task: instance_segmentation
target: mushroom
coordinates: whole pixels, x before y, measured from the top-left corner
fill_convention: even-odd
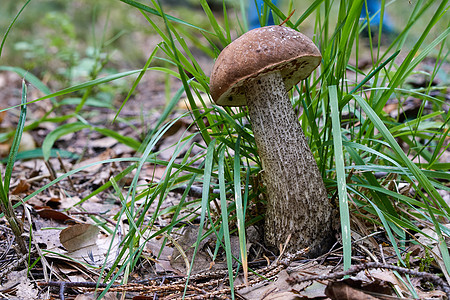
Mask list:
[[[265,244],[276,249],[290,237],[290,241],[286,250],[291,253],[306,247],[310,247],[309,256],[316,256],[328,251],[334,236],[331,224],[333,209],[328,199],[323,180],[293,108],[287,92],[301,80],[307,78],[320,63],[321,55],[318,49],[309,38],[293,29],[276,25],[254,29],[246,33],[231,43],[220,53],[213,67],[210,82],[211,95],[216,104],[224,106],[247,106],[250,119],[263,171],[263,180],[267,188],[267,206],[264,230]]]

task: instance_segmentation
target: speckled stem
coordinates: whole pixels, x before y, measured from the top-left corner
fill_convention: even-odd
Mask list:
[[[246,96],[249,113],[258,150],[264,172],[263,176],[267,189],[268,203],[265,222],[265,239],[267,244],[278,249],[279,245],[286,242],[288,235],[292,234],[287,250],[291,253],[305,247],[310,247],[309,256],[317,256],[328,250],[333,239],[332,224],[332,208],[329,202],[323,181],[313,156],[309,148],[305,137],[287,94],[283,81],[279,72],[274,72],[254,80],[247,88]]]

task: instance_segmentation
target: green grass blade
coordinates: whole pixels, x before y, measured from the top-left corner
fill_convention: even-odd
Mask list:
[[[188,281],[192,271],[192,265],[193,267],[195,257],[202,237],[202,233],[205,223],[207,208],[209,205],[209,196],[211,180],[212,176],[211,177],[213,165],[215,150],[215,144],[216,140],[212,140],[208,147],[206,152],[204,173],[203,180],[203,185],[201,206],[201,210],[199,231],[193,254],[191,266],[190,270],[188,272],[188,279],[186,282],[186,286],[184,291],[184,295],[186,294]]]
[[[83,89],[92,87],[101,84],[116,80],[125,77],[141,72],[143,70],[131,70],[133,71],[128,71],[115,74],[99,78],[69,87],[61,90],[28,102],[30,104],[43,100],[60,96],[79,91]],[[5,111],[9,109],[15,108],[21,105],[17,105],[11,107],[0,110],[0,112]],[[149,68],[150,71],[153,68]]]
[[[74,174],[85,169],[102,164],[120,162],[135,162],[139,161],[139,158],[132,157],[130,158],[123,158],[109,159],[92,163],[78,168],[67,172],[49,183],[38,189],[23,199],[23,203],[50,187],[64,179],[65,179]],[[17,203],[15,207],[21,204],[22,203]],[[0,217],[2,217],[1,213]]]
[[[241,259],[243,269],[244,273],[244,280],[247,285],[248,282],[248,267],[246,243],[245,226],[245,207],[243,206],[241,188],[241,178],[240,174],[241,170],[240,157],[240,143],[241,137],[239,136],[236,141],[235,151],[234,156],[234,183],[237,223],[239,239]]]
[[[70,123],[59,126],[58,128],[48,134],[45,138],[42,145],[42,149],[44,158],[44,160],[48,160],[50,156],[52,148],[57,139],[61,137],[70,133],[76,132],[86,128],[91,128],[91,126],[87,124],[80,122],[76,122],[74,123]]]
[[[221,148],[221,149],[218,155],[219,162],[218,167],[220,198],[222,222],[223,233],[227,263],[229,278],[229,282],[231,290],[231,295],[234,300],[234,296],[235,298],[233,284],[234,280],[232,262],[233,264],[231,245],[229,227],[228,212],[228,208],[226,192],[226,186],[224,174],[225,154],[225,148]]]
[[[1,58],[2,51],[7,38],[10,31],[14,25],[18,18],[25,8],[31,1],[32,0],[28,0],[21,8],[12,21],[8,27],[2,39],[2,41],[0,45],[0,56]]]
[[[266,5],[271,9],[274,16],[280,18],[281,21],[285,21],[287,18],[287,16],[274,4],[269,0],[263,0],[265,4]],[[294,26],[294,24],[289,20],[286,21],[287,26],[293,28]]]
[[[444,207],[448,207],[443,200],[441,195],[434,189],[429,180],[424,174],[405,154],[383,122],[376,113],[361,96],[355,95],[353,96],[366,114],[387,141],[390,146],[401,159],[404,164],[406,165],[413,175],[425,189],[433,198],[441,204],[444,204]]]
[[[22,95],[20,115],[19,120],[14,138],[11,147],[8,161],[5,172],[4,181],[4,188],[6,193],[8,193],[10,184],[11,177],[14,165],[19,148],[20,143],[25,123],[27,111],[27,88],[24,79],[22,82]]]
[[[113,120],[113,122],[115,122],[118,116],[125,105],[135,90],[138,84],[141,80],[146,71],[149,67],[150,64],[153,60],[158,48],[155,48],[152,52],[150,56],[147,60],[144,66],[144,67],[134,82],[127,95],[117,112]]]
[[[336,86],[329,86],[329,94],[332,122],[332,131],[334,146],[334,153],[336,168],[336,179],[339,198],[339,203],[341,226],[343,247],[344,259],[343,257],[344,270],[350,269],[351,263],[351,236],[350,219],[347,195],[345,170],[343,148],[342,142],[339,103]]]
[[[405,74],[410,74],[418,64],[424,60],[427,56],[429,56],[432,51],[434,51],[435,47],[440,43],[445,40],[450,33],[450,27],[443,32],[434,40],[425,47],[420,53],[420,54],[415,57],[414,58],[408,66],[405,72]]]
[[[305,20],[321,5],[324,0],[316,0],[311,4],[299,18],[293,26],[293,28],[296,28]]]
[[[175,45],[175,42],[172,36],[172,31],[175,32],[174,28],[170,26],[167,16],[163,13],[161,5],[159,5],[160,13],[163,18],[164,22],[166,26],[167,34],[170,41],[170,46],[172,50],[173,54],[174,61],[177,65],[179,74],[188,100],[191,107],[191,111],[193,115],[195,120],[199,120],[196,123],[205,142],[207,144],[211,143],[211,138],[209,135],[200,113],[192,94],[191,90],[189,86],[189,80],[184,70],[183,70],[181,61],[178,52],[179,52]]]
[[[0,71],[6,71],[13,72],[24,78],[25,81],[34,86],[39,90],[46,95],[47,95],[51,94],[51,90],[39,79],[34,75],[28,71],[23,69],[19,67],[4,66],[0,66]],[[55,103],[53,98],[52,101]]]
[[[118,142],[127,146],[135,150],[137,150],[141,147],[141,143],[137,140],[133,138],[121,135],[121,134],[113,130],[106,128],[96,127],[92,127],[92,129],[106,136],[113,138],[118,141]]]
[[[383,212],[373,203],[369,201],[369,202],[375,209],[379,217],[383,224],[383,226],[390,240],[395,252],[396,253],[399,260],[402,264],[405,268],[407,266],[406,265],[402,257],[400,252],[395,238],[393,234],[390,225],[392,223],[388,221],[385,217]],[[417,293],[414,288],[413,284],[408,284],[407,287],[415,299],[418,298]],[[408,280],[409,282],[409,278],[408,276]]]
[[[153,129],[149,131],[141,146],[142,148],[139,149],[139,152],[141,152],[143,147],[147,144],[149,139],[153,136],[156,131],[161,126],[171,113],[176,107],[180,99],[184,92],[184,86],[183,86],[178,89],[178,90],[167,105],[165,106],[164,110],[158,120]]]
[[[43,154],[42,149],[37,149],[29,150],[18,152],[16,157],[16,161],[21,160],[28,160],[32,159],[43,158]],[[52,148],[50,153],[50,157],[56,157],[60,156],[62,158],[77,159],[80,157],[77,154],[72,152],[60,149],[56,149]],[[5,159],[0,160],[0,163],[7,163],[8,159],[9,158],[5,158]]]
[[[143,4],[139,2],[131,0],[118,0],[120,1],[144,11],[150,13],[159,17],[162,17],[168,20],[176,22],[193,28],[202,31],[209,33],[211,33],[211,32],[182,20],[178,18],[162,13],[157,10]]]
[[[218,23],[216,18],[210,8],[206,0],[200,0],[200,3],[203,9],[209,20],[210,24],[213,28],[217,37],[221,42],[223,46],[229,45],[228,44],[232,41],[230,40],[224,36],[222,29]]]

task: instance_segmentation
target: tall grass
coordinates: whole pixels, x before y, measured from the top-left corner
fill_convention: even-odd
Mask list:
[[[368,27],[379,34],[365,38],[360,35],[366,25],[359,19],[364,0],[342,1],[317,0],[311,2],[309,7],[299,7],[291,0],[288,7],[295,8],[300,16],[289,19],[285,25],[301,30],[306,22],[310,24],[312,38],[320,48],[323,57],[320,69],[290,93],[294,108],[302,113],[299,118],[324,179],[331,200],[339,198],[345,269],[351,265],[351,219],[355,218],[383,227],[400,264],[406,265],[403,254],[414,233],[423,233],[421,227],[428,223],[433,224],[446,273],[450,271],[450,259],[445,242],[450,233],[447,226],[450,210],[438,190],[450,192],[450,188],[438,180],[450,180],[449,164],[438,160],[448,150],[449,114],[443,111],[444,97],[432,95],[433,87],[411,88],[407,82],[426,57],[433,57],[433,70],[425,74],[432,83],[449,54],[447,38],[449,34],[447,2],[418,1],[406,11],[409,15],[403,28],[397,28],[398,35],[387,44],[374,48],[382,43],[383,28]],[[245,19],[234,20],[235,16],[245,15],[243,1],[239,9],[224,4],[222,13],[213,13],[205,0],[198,1],[211,25],[206,29],[165,13],[162,3],[151,1],[151,6],[138,1],[122,0],[123,4],[134,7],[146,18],[149,27],[161,37],[162,41],[150,55],[142,69],[128,71],[84,82],[44,96],[31,102],[63,96],[134,74],[139,74],[132,87],[133,92],[145,72],[164,72],[181,80],[182,86],[168,104],[159,121],[148,133],[143,144],[82,121],[61,126],[48,136],[43,145],[44,157],[48,159],[55,139],[86,127],[112,137],[139,151],[131,166],[80,201],[84,201],[113,186],[118,196],[124,193],[116,181],[135,172],[131,185],[121,200],[123,206],[115,219],[125,218],[131,226],[121,241],[121,249],[112,266],[108,266],[99,280],[111,283],[117,280],[127,281],[127,275],[136,267],[146,242],[162,234],[170,234],[177,227],[200,217],[200,227],[195,253],[202,238],[212,234],[216,237],[215,257],[222,248],[226,253],[230,285],[239,268],[233,268],[233,260],[247,271],[247,260],[245,228],[262,220],[262,214],[250,214],[263,203],[264,188],[260,183],[261,165],[245,108],[233,109],[206,105],[201,95],[209,92],[209,79],[196,60],[183,35],[201,35],[205,51],[216,56],[231,40],[231,36],[244,33],[246,26]],[[154,146],[177,120],[167,120],[184,92],[191,108],[190,114],[196,133],[187,132],[179,142],[173,145],[174,155],[169,161],[160,160]],[[436,110],[430,117],[420,112],[414,119],[401,123],[382,110],[390,99],[405,99],[410,96],[431,102]],[[169,191],[182,186],[188,191],[194,184],[203,186],[203,198],[190,201],[187,192],[183,193],[179,203],[169,211],[173,212],[170,224],[160,228],[154,226],[157,219],[167,211],[160,208]],[[143,187],[137,187],[141,168],[150,163],[166,167],[163,179]],[[277,23],[284,21],[291,12],[276,7],[269,1],[264,2],[273,10]],[[232,257],[230,234],[239,234],[240,257]],[[389,186],[406,182],[415,192],[405,195]],[[358,61],[363,56],[370,56],[370,67],[361,69]],[[212,212],[212,201],[220,201],[220,214]],[[377,178],[378,172],[387,172],[393,177]],[[201,136],[203,143],[189,143],[197,136]],[[168,62],[164,68],[156,64],[156,59]],[[425,20],[427,25],[421,28],[413,26]],[[197,154],[191,155],[193,147],[201,149]],[[448,82],[443,82],[442,90],[448,89]],[[83,113],[80,106],[76,113]],[[150,220],[143,218],[150,213]],[[214,195],[211,190],[220,191]]]

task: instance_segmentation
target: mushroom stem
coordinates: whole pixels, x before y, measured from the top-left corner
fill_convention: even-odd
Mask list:
[[[277,71],[269,73],[247,83],[246,90],[247,103],[255,139],[263,170],[263,179],[267,188],[267,208],[265,222],[265,236],[266,244],[278,248],[280,244],[285,243],[287,236],[292,235],[287,248],[288,253],[306,247],[310,248],[309,256],[317,256],[328,250],[333,239],[331,227],[332,209],[328,199],[323,180],[287,94],[281,73]]]

